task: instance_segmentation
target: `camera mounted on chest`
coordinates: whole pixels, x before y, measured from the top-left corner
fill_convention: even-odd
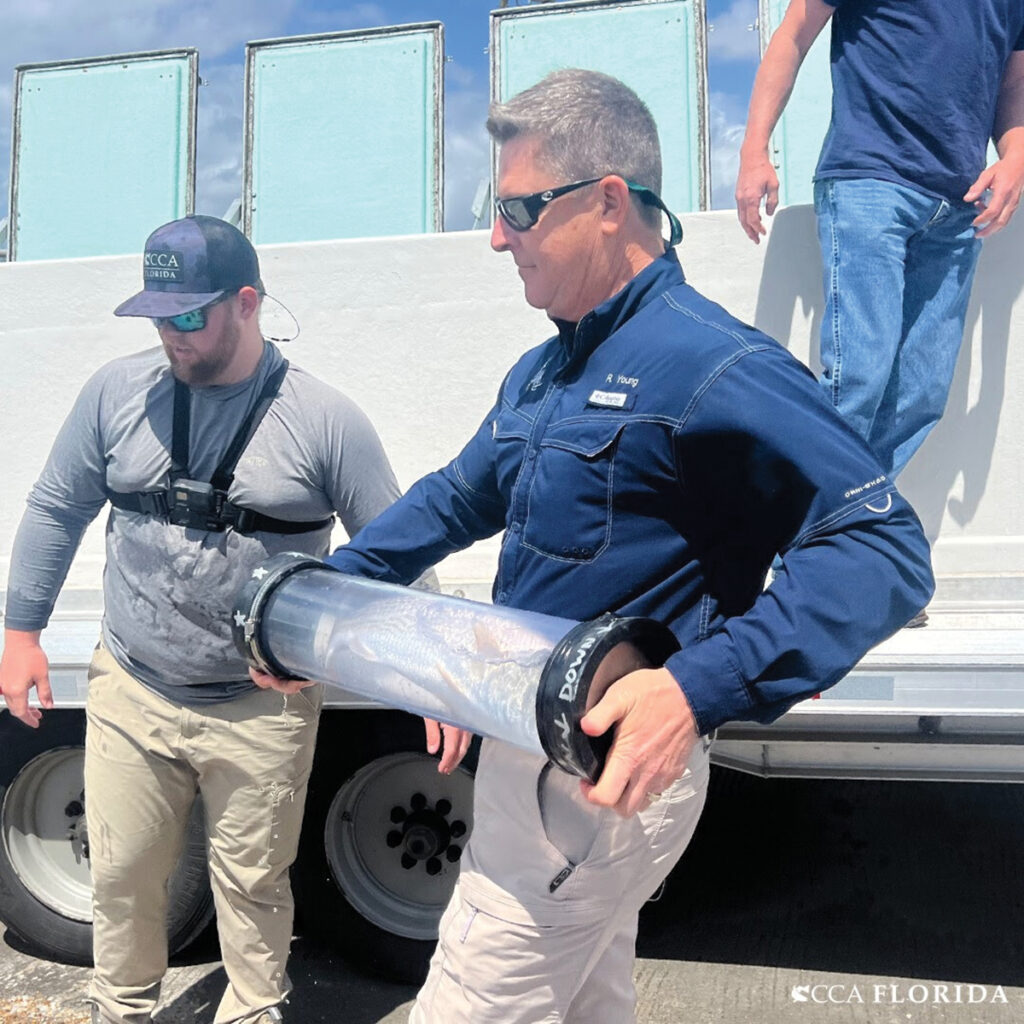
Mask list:
[[[230,527],[239,533],[248,534],[258,531],[292,534],[309,532],[329,525],[334,517],[312,521],[294,521],[282,520],[236,504],[227,497],[237,464],[277,394],[288,368],[286,359],[267,379],[254,405],[241,424],[209,481],[193,480],[188,469],[190,422],[190,394],[187,385],[175,379],[174,395],[170,485],[164,490],[132,492],[108,491],[109,501],[119,509],[162,518],[172,525],[209,532],[223,532]]]

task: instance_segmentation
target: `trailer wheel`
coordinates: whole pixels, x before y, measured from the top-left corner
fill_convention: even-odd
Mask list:
[[[84,714],[76,711],[49,711],[35,731],[9,719],[3,723],[0,760],[0,918],[28,946],[48,958],[76,965],[92,964],[92,897],[88,838],[84,810]],[[208,880],[201,804],[197,801],[192,813],[185,850],[170,883],[168,917],[169,949],[172,954],[187,946],[211,920],[214,908]]]
[[[348,960],[391,979],[415,983],[423,980],[437,939],[438,923],[457,879],[460,856],[471,831],[473,774],[466,766],[445,777],[437,772],[437,758],[425,753],[422,721],[402,713],[345,711],[344,717],[327,716],[322,720],[317,766],[312,777],[294,882],[300,918],[307,930],[338,948]]]

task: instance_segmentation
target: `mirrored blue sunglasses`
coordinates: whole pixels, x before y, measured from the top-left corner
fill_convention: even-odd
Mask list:
[[[226,300],[238,292],[232,291],[223,295],[202,307],[172,317],[151,317],[151,322],[158,329],[166,325],[181,333],[191,333],[205,329],[208,322],[207,311]]]

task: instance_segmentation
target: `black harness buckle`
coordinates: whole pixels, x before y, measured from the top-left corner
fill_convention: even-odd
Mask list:
[[[169,517],[169,507],[166,492],[160,491],[153,492],[137,492],[138,504],[138,512],[164,518]]]
[[[256,523],[258,514],[254,510],[234,505],[229,506],[235,514],[233,517],[233,524],[236,531],[242,533],[248,533],[253,532],[256,527]]]

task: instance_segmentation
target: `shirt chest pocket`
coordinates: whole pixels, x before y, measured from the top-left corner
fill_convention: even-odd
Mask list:
[[[609,544],[612,529],[615,459],[624,423],[602,418],[560,423],[549,428],[535,452],[536,464],[530,488],[523,540],[526,546],[544,555],[572,562],[588,562],[599,556]]]

